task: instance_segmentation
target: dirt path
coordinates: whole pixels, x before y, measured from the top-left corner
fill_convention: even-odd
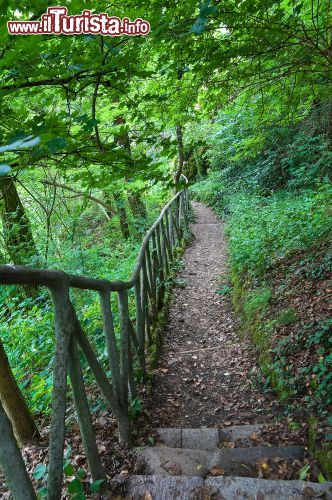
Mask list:
[[[258,373],[255,362],[256,354],[249,341],[239,337],[229,294],[221,295],[217,293],[221,283],[227,275],[227,251],[223,225],[209,208],[199,203],[194,203],[195,221],[192,228],[195,238],[186,251],[183,260],[183,270],[178,277],[178,282],[183,284],[175,289],[163,346],[161,350],[153,390],[149,418],[151,427],[193,427],[268,422],[280,409],[279,405],[271,396],[256,390],[252,374]]]

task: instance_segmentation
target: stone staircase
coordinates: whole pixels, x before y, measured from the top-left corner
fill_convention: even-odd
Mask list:
[[[261,430],[260,426],[245,425],[229,427],[222,429],[215,428],[183,429],[170,428],[157,430],[158,440],[157,446],[136,448],[145,465],[145,475],[117,476],[114,481],[114,498],[125,498],[135,500],[215,500],[222,499],[229,500],[244,499],[267,500],[278,500],[287,499],[292,500],[317,498],[332,499],[332,482],[322,484],[298,480],[278,479],[278,468],[281,472],[290,465],[301,465],[308,452],[304,448],[296,446],[286,447],[260,446],[259,434]],[[264,478],[270,475],[275,479]]]

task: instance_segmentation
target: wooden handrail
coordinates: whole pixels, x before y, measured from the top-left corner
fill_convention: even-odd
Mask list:
[[[0,284],[17,284],[22,285],[26,284],[35,285],[40,285],[50,287],[64,275],[68,278],[68,282],[70,287],[87,290],[92,290],[102,292],[106,290],[111,291],[122,291],[126,289],[131,289],[135,284],[138,276],[142,268],[142,264],[146,249],[149,243],[151,237],[155,230],[159,225],[170,206],[184,193],[180,191],[164,206],[158,218],[149,229],[144,238],[138,254],[131,278],[127,281],[114,281],[103,279],[88,278],[84,276],[74,275],[68,274],[61,271],[10,265],[0,265]]]
[[[120,441],[131,443],[131,434],[129,412],[129,402],[136,398],[136,378],[134,366],[139,366],[139,377],[144,380],[150,349],[155,347],[159,312],[164,304],[165,282],[170,275],[173,261],[176,256],[176,247],[180,245],[188,229],[188,213],[189,207],[188,192],[186,188],[179,192],[163,207],[158,218],[150,228],[143,239],[132,274],[128,281],[113,281],[68,274],[59,270],[39,269],[21,266],[0,265],[0,285],[30,285],[47,287],[51,295],[55,314],[55,352],[53,374],[52,413],[50,431],[48,487],[48,500],[57,500],[61,498],[65,428],[64,418],[66,406],[67,374],[69,374],[85,452],[93,480],[106,479],[98,453],[78,353],[80,349],[117,421]],[[70,298],[70,288],[99,291],[100,304],[104,333],[112,379],[108,378],[81,326]],[[21,487],[15,483],[15,467],[6,466],[4,444],[15,439],[0,404],[0,428],[5,433],[4,440],[0,442],[0,465],[15,498],[23,500]],[[112,298],[115,293],[118,299],[119,323],[118,330],[113,322]],[[130,317],[128,296],[131,289],[135,295],[135,313],[134,320]],[[22,470],[23,461],[16,452],[13,459],[25,482],[29,480]],[[116,330],[120,331],[120,343],[116,338]],[[28,491],[33,492],[32,484]],[[34,498],[32,493],[29,498]]]

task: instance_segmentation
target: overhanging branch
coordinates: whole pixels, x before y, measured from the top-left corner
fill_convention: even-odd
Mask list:
[[[58,187],[62,189],[67,190],[79,195],[80,196],[85,197],[98,204],[106,210],[108,220],[109,218],[115,214],[115,213],[111,205],[108,204],[96,197],[92,195],[89,195],[85,193],[70,186],[68,186],[64,184],[52,181],[43,180],[41,184],[48,185],[54,187]]]

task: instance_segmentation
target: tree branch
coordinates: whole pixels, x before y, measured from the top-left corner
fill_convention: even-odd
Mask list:
[[[106,210],[108,219],[110,219],[111,216],[115,214],[115,213],[111,205],[106,203],[98,198],[92,195],[89,195],[81,191],[77,190],[74,188],[61,183],[50,181],[44,180],[43,179],[42,184],[60,188],[66,190],[70,191],[80,196],[85,197],[93,201],[101,206]]]
[[[110,70],[100,71],[95,73],[89,74],[84,74],[89,70],[83,70],[72,75],[66,77],[60,78],[47,79],[36,81],[30,81],[17,84],[5,85],[0,87],[1,90],[14,90],[24,88],[28,88],[40,86],[61,86],[64,84],[69,83],[74,80],[81,80],[86,78],[90,78],[94,79],[97,77],[117,70],[112,69]]]

